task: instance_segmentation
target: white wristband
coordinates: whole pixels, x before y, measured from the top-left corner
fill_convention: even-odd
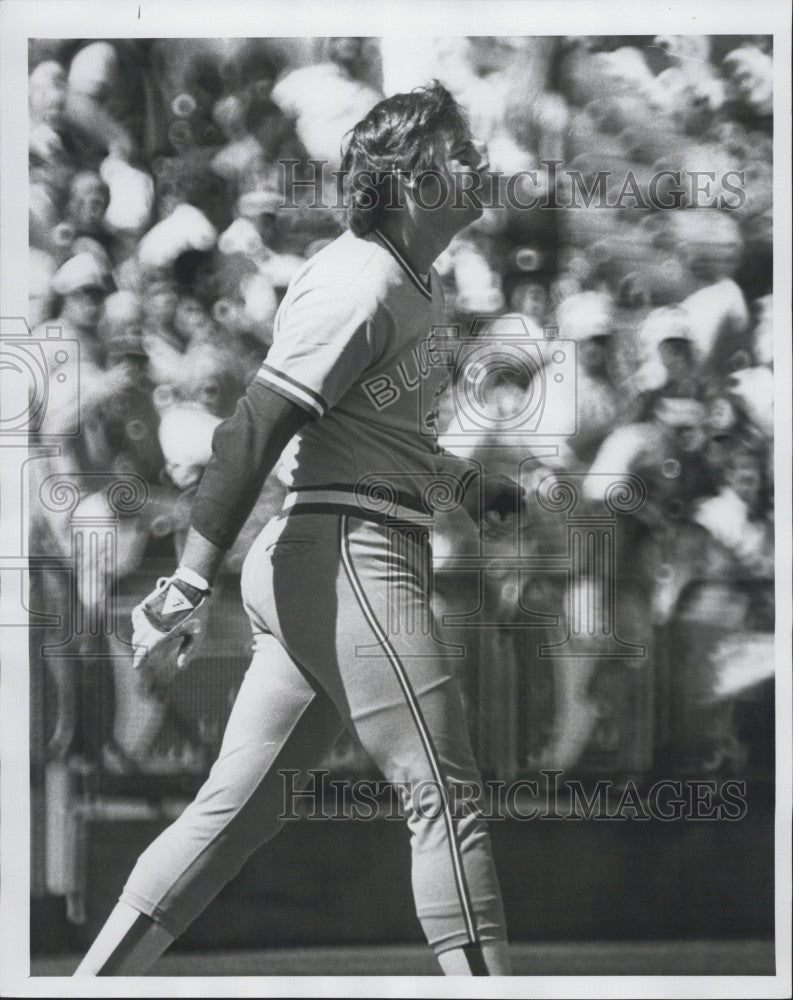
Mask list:
[[[196,572],[186,567],[179,566],[173,575],[196,588],[208,591],[210,590],[210,586],[208,582]]]

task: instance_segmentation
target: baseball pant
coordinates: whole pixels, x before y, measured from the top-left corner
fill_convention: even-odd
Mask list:
[[[320,495],[269,522],[252,546],[243,567],[241,592],[254,632],[253,658],[233,706],[218,759],[194,802],[140,857],[120,898],[160,923],[171,933],[178,936],[240,869],[248,857],[283,826],[284,772],[316,768],[346,726],[351,724],[365,749],[388,781],[399,783],[411,836],[413,889],[417,913],[429,943],[438,952],[506,938],[502,906],[486,825],[469,791],[482,784],[469,742],[459,689],[432,633],[427,551],[409,525],[395,527],[356,515],[354,505],[322,504]],[[457,808],[453,787],[469,788],[464,808]]]

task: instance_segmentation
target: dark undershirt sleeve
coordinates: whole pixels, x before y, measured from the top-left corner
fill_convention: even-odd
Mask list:
[[[285,446],[309,418],[310,414],[272,389],[254,381],[239,401],[233,414],[217,427],[213,437],[213,454],[205,469],[191,510],[191,526],[205,538],[221,549],[228,549],[233,543],[256,503],[266,478],[277,462]]]

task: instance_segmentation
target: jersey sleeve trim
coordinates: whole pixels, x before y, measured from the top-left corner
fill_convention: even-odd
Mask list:
[[[289,399],[318,417],[322,417],[329,407],[327,403],[318,393],[286,374],[270,366],[265,361],[256,376],[256,381],[266,384],[275,391]]]

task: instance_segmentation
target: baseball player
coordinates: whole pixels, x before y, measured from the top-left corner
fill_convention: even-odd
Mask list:
[[[474,199],[455,197],[454,174],[466,176],[469,191],[487,165],[457,104],[443,86],[434,85],[381,101],[353,129],[347,147],[348,231],[305,263],[293,278],[275,321],[273,348],[236,410],[215,432],[213,454],[199,488],[180,566],[133,612],[138,663],[153,648],[179,634],[210,594],[213,577],[277,461],[289,491],[282,513],[269,522],[252,546],[242,570],[242,596],[254,633],[252,661],[233,706],[218,759],[193,804],[140,856],[118,903],[76,974],[142,974],[236,874],[250,854],[280,829],[285,768],[302,773],[319,762],[348,725],[388,780],[398,784],[411,834],[413,887],[418,917],[445,974],[481,975],[510,973],[502,905],[486,827],[476,802],[454,809],[452,788],[482,784],[469,744],[458,685],[426,622],[430,620],[428,558],[420,537],[428,522],[428,486],[453,479],[466,510],[493,523],[519,503],[518,487],[441,451],[433,434],[437,399],[449,372],[433,360],[432,328],[443,321],[442,292],[432,263],[458,231],[482,214]]]

